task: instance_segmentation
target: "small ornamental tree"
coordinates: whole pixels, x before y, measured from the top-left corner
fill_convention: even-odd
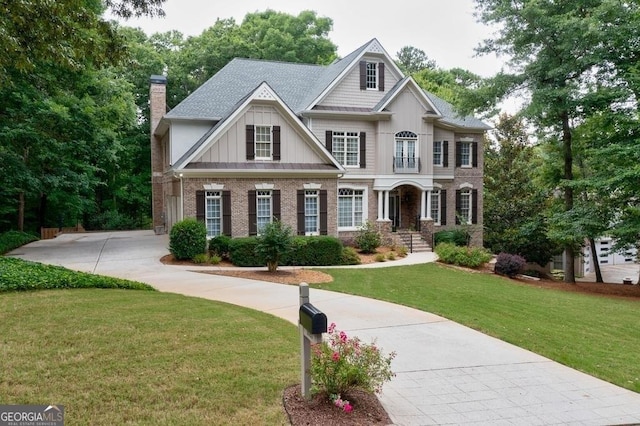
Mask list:
[[[193,218],[187,218],[173,225],[170,232],[169,250],[177,260],[190,260],[199,254],[205,253],[207,248],[206,227],[204,223],[200,222]]]
[[[293,235],[292,228],[278,220],[274,221],[265,225],[257,239],[257,244],[255,250],[266,262],[269,272],[276,272],[279,264],[284,255],[288,253],[292,248],[293,244]]]

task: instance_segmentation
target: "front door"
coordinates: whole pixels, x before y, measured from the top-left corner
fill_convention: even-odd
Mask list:
[[[392,229],[397,229],[400,225],[400,198],[398,194],[393,194],[393,193],[389,195],[389,218],[392,224]]]

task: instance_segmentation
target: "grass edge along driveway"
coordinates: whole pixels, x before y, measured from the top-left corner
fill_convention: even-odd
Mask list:
[[[313,285],[313,287],[378,299],[411,307],[436,314],[549,358],[568,366],[636,392],[640,392],[640,365],[637,361],[640,350],[640,301],[626,300],[539,288],[496,275],[456,269],[435,263],[418,265],[380,268],[373,271],[362,269],[326,269],[322,271],[333,276],[334,282]]]

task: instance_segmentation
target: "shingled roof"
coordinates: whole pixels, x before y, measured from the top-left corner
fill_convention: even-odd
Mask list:
[[[235,58],[164,116],[168,118],[200,119],[217,121],[229,115],[237,104],[263,82],[267,82],[289,108],[297,114],[309,108],[314,100],[342,74],[366,49],[376,39],[373,39],[343,58],[335,61],[327,66],[239,58]],[[489,129],[487,125],[474,117],[459,117],[451,105],[429,92],[425,92],[430,99],[443,115],[441,120],[455,126],[477,129]]]

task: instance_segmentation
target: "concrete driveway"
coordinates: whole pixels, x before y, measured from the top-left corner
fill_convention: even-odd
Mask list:
[[[640,395],[569,368],[533,353],[485,335],[436,315],[384,302],[311,288],[309,299],[343,330],[366,341],[376,338],[384,352],[397,351],[397,356],[392,365],[396,377],[384,387],[380,400],[396,425],[475,424],[534,425],[571,424],[578,425],[604,425],[640,423]],[[68,267],[77,270],[146,282],[161,290],[226,302],[259,310],[285,319],[295,324],[298,317],[298,287],[193,272],[198,268],[163,265],[158,259],[168,253],[168,236],[156,236],[150,231],[63,234],[56,239],[34,242],[9,254],[15,257]],[[410,255],[405,263],[429,260],[419,255]]]

